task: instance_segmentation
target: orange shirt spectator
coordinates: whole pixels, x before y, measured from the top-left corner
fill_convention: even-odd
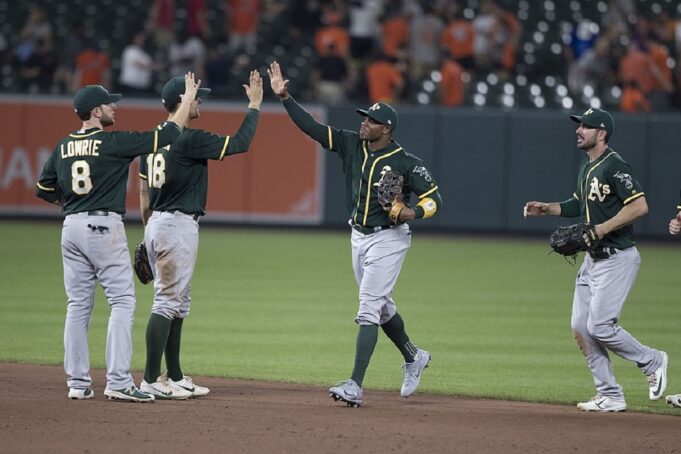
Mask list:
[[[228,22],[231,27],[229,32],[244,35],[250,34],[256,31],[260,16],[261,8],[260,0],[228,0],[227,4]]]
[[[74,85],[73,90],[86,85],[102,85],[105,87],[110,87],[110,59],[106,53],[95,48],[91,47],[84,50],[79,53],[76,58],[75,71],[73,81]]]
[[[383,53],[388,56],[397,58],[398,50],[405,47],[409,41],[409,23],[404,16],[396,16],[386,20],[382,25],[383,43]]]
[[[328,56],[328,50],[332,45],[335,50],[335,56],[344,57],[348,55],[350,40],[349,33],[342,27],[335,25],[329,25],[319,29],[315,35],[315,48],[319,56]]]
[[[384,59],[378,59],[370,64],[367,68],[366,74],[370,101],[371,103],[380,102],[391,103],[398,99],[404,84],[404,80],[402,75],[395,65]]]
[[[444,106],[453,107],[462,105],[464,101],[464,87],[463,76],[464,70],[462,66],[454,60],[448,58],[442,63],[441,72],[442,79],[440,85],[440,104]]]
[[[659,71],[659,76],[664,80],[656,81],[655,89],[659,89],[664,90],[672,84],[672,70],[667,63],[669,58],[669,53],[667,47],[654,41],[648,41],[648,54],[651,59]]]
[[[454,59],[459,60],[469,58],[473,58],[474,50],[473,43],[474,45],[475,30],[470,22],[462,18],[458,18],[450,22],[442,34],[441,39],[441,46],[449,52]]]
[[[623,112],[635,113],[640,112],[649,112],[651,109],[651,105],[640,88],[635,85],[635,83],[632,83],[624,88],[620,103],[620,110]]]
[[[509,12],[501,8],[500,9],[500,22],[505,40],[502,47],[502,53],[500,62],[502,69],[511,70],[515,67],[516,59],[516,52],[521,33],[521,25],[515,14]]]
[[[656,87],[656,81],[652,73],[655,64],[649,56],[639,50],[632,44],[625,56],[621,58],[619,66],[619,74],[620,78],[625,85],[630,82],[635,82],[637,86],[641,89],[644,94],[647,94]]]

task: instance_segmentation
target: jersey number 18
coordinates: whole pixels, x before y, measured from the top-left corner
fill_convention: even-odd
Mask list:
[[[165,174],[165,159],[162,153],[156,153],[147,155],[148,181],[148,186],[151,188],[160,188],[164,185],[166,177]]]

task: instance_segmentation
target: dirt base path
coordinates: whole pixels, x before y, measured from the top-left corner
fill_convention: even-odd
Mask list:
[[[587,414],[577,411],[575,407],[424,395],[402,400],[397,392],[366,391],[364,407],[349,408],[333,402],[324,388],[287,384],[194,377],[196,382],[211,389],[211,394],[205,398],[186,401],[158,401],[147,405],[107,401],[103,395],[104,372],[98,369],[93,372],[95,399],[88,401],[71,401],[67,397],[62,367],[0,363],[0,453],[144,453],[148,452],[243,453],[487,453],[527,453],[590,452],[623,454],[632,452],[681,453],[678,436],[681,431],[681,419],[676,417],[633,413],[607,414]]]

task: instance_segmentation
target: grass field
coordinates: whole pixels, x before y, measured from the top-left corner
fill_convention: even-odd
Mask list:
[[[571,404],[595,394],[590,374],[570,332],[571,300],[576,270],[555,254],[547,255],[548,245],[541,240],[429,236],[418,233],[418,226],[394,296],[412,340],[432,353],[433,359],[419,390],[431,393]],[[191,374],[330,385],[349,376],[353,364],[356,327],[353,321],[357,305],[357,292],[350,262],[349,234],[333,232],[221,229],[202,227],[199,256],[192,289],[193,305],[183,333],[183,368]],[[61,364],[63,357],[63,328],[65,304],[59,243],[61,223],[1,222],[0,227],[0,275],[3,316],[0,325],[0,360],[46,364]],[[681,393],[681,305],[678,300],[678,270],[681,245],[643,243],[638,246],[643,260],[637,282],[624,309],[621,324],[644,343],[669,352],[670,359],[668,392]],[[400,389],[402,357],[382,333],[364,384],[367,389]],[[649,402],[645,378],[634,365],[615,357],[615,369],[631,410],[678,414],[662,402]],[[144,332],[151,304],[151,287],[137,284],[138,301],[134,331],[133,367],[140,372],[145,361]],[[99,289],[90,331],[92,367],[103,367],[108,306]],[[127,230],[131,245],[142,237],[141,227],[131,224]]]

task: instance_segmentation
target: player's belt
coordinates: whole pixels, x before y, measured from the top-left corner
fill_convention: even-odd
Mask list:
[[[393,226],[389,225],[376,226],[374,227],[362,226],[357,224],[353,224],[352,227],[359,232],[365,235],[367,235],[375,233],[386,229],[389,229]]]
[[[91,211],[87,211],[87,215],[92,216],[107,216],[109,215],[109,211],[103,210],[89,210]]]
[[[589,252],[590,256],[595,260],[602,260],[607,259],[618,252],[618,249],[611,247],[599,247]]]

